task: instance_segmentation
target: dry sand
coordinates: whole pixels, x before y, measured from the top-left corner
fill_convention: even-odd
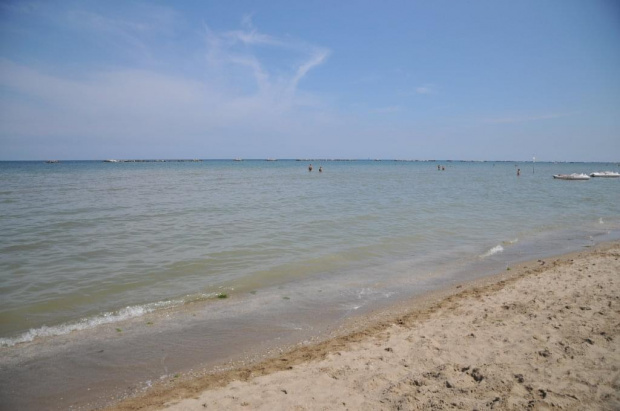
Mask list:
[[[429,304],[423,304],[378,320],[360,330],[313,346],[298,348],[282,356],[245,368],[174,383],[170,386],[156,388],[143,397],[129,400],[119,405],[117,409],[222,410],[276,410],[491,409],[587,409],[620,410],[620,243],[611,243],[580,253],[524,264],[490,280],[485,284],[465,284]]]

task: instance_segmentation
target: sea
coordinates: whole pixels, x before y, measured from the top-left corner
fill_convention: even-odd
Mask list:
[[[0,162],[0,409],[93,409],[145,389],[164,378],[269,354],[285,346],[305,343],[353,318],[424,293],[510,269],[515,263],[588,248],[600,242],[620,239],[620,178],[593,178],[588,181],[554,180],[552,175],[620,170],[618,163],[594,163],[331,160],[270,160],[120,161]]]

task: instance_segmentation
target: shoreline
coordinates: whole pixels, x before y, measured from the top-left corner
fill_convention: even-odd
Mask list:
[[[268,407],[267,399],[258,398],[252,393],[256,388],[256,381],[267,379],[275,380],[285,374],[294,374],[286,377],[294,385],[295,378],[314,369],[319,363],[345,361],[340,366],[350,369],[361,361],[342,360],[343,356],[351,356],[360,346],[380,344],[372,341],[390,339],[384,335],[403,333],[402,329],[409,330],[416,329],[429,322],[440,324],[447,308],[462,305],[473,299],[482,299],[494,297],[508,289],[533,278],[542,277],[552,271],[571,272],[571,268],[588,260],[598,259],[608,260],[610,252],[618,273],[618,255],[620,251],[620,241],[597,244],[591,249],[518,264],[508,271],[430,292],[382,311],[366,314],[361,318],[355,318],[336,331],[327,340],[296,346],[292,350],[253,364],[233,364],[232,369],[216,372],[180,376],[156,385],[137,397],[127,399],[109,408],[109,410],[156,409],[172,406],[172,409],[203,409],[208,400],[216,401],[219,406],[228,408],[257,407]],[[504,408],[512,406],[501,396],[491,398],[491,405],[498,401]],[[618,353],[614,351],[611,366],[617,370],[620,365]],[[301,405],[296,403],[293,395],[286,394],[287,403],[292,407]],[[445,380],[442,389],[448,391],[457,383]],[[397,349],[386,346],[382,354],[390,355]],[[338,380],[348,380],[342,376],[331,376],[330,384]],[[390,408],[393,406],[379,401],[374,407]],[[399,382],[382,375],[388,385]],[[609,397],[617,406],[620,402],[617,395]],[[544,360],[549,349],[545,348],[540,355]],[[523,397],[533,396],[525,387]],[[297,399],[303,403],[310,399],[303,396]],[[531,400],[545,403],[545,398],[535,398]],[[499,309],[510,314],[510,306]],[[475,368],[471,368],[468,375],[470,379]],[[315,378],[330,374],[320,372]],[[549,389],[541,388],[547,397]],[[608,330],[605,335],[614,341]],[[234,389],[235,395],[225,393]],[[330,391],[329,384],[324,387],[326,391]],[[445,374],[447,370],[441,370],[439,374]],[[617,305],[614,316],[618,316]],[[418,393],[422,386],[416,386]],[[616,300],[618,296],[616,281]],[[458,339],[467,338],[466,334]],[[359,406],[364,407],[362,401]]]
[[[368,328],[369,321],[375,324],[392,316],[398,310],[406,312],[428,300],[432,302],[460,290],[458,284],[482,284],[498,272],[502,275],[513,273],[504,271],[507,266],[515,267],[522,261],[562,254],[611,241],[617,241],[618,235],[607,230],[593,237],[580,232],[546,235],[537,241],[521,242],[511,241],[504,251],[485,258],[478,252],[461,259],[448,252],[444,253],[442,263],[436,258],[421,265],[404,264],[398,261],[364,273],[354,270],[340,274],[335,284],[328,278],[309,279],[305,282],[269,288],[219,301],[186,304],[179,308],[168,308],[117,323],[104,324],[90,330],[49,337],[3,349],[1,380],[3,387],[0,394],[13,409],[47,408],[52,409],[103,409],[159,388],[169,384],[199,379],[216,371],[220,375],[232,369],[243,369],[296,348],[310,346]]]

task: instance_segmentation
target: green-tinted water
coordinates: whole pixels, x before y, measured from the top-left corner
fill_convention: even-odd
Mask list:
[[[592,235],[617,236],[620,225],[620,179],[594,179],[585,182],[552,180],[552,174],[619,169],[616,164],[495,163],[359,161],[350,162],[314,161],[314,172],[307,172],[307,161],[208,161],[185,163],[130,163],[64,162],[50,165],[38,162],[0,163],[0,292],[0,336],[4,345],[117,321],[162,308],[210,298],[222,291],[231,295],[315,278],[350,291],[344,282],[358,277],[360,292],[378,276],[385,283],[404,274],[393,269],[388,272],[381,267],[400,263],[409,276],[424,275],[434,264],[499,257],[514,246],[526,251],[528,243],[547,236],[587,238]],[[538,241],[536,250],[544,249],[545,241]],[[439,172],[438,163],[447,168]]]

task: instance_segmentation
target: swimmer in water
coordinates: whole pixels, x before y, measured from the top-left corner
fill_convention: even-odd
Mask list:
[[[318,173],[322,173],[323,169],[322,171],[322,166],[320,166],[318,171],[320,172]]]
[[[308,170],[310,173],[313,169],[313,167],[311,163],[308,168]]]

